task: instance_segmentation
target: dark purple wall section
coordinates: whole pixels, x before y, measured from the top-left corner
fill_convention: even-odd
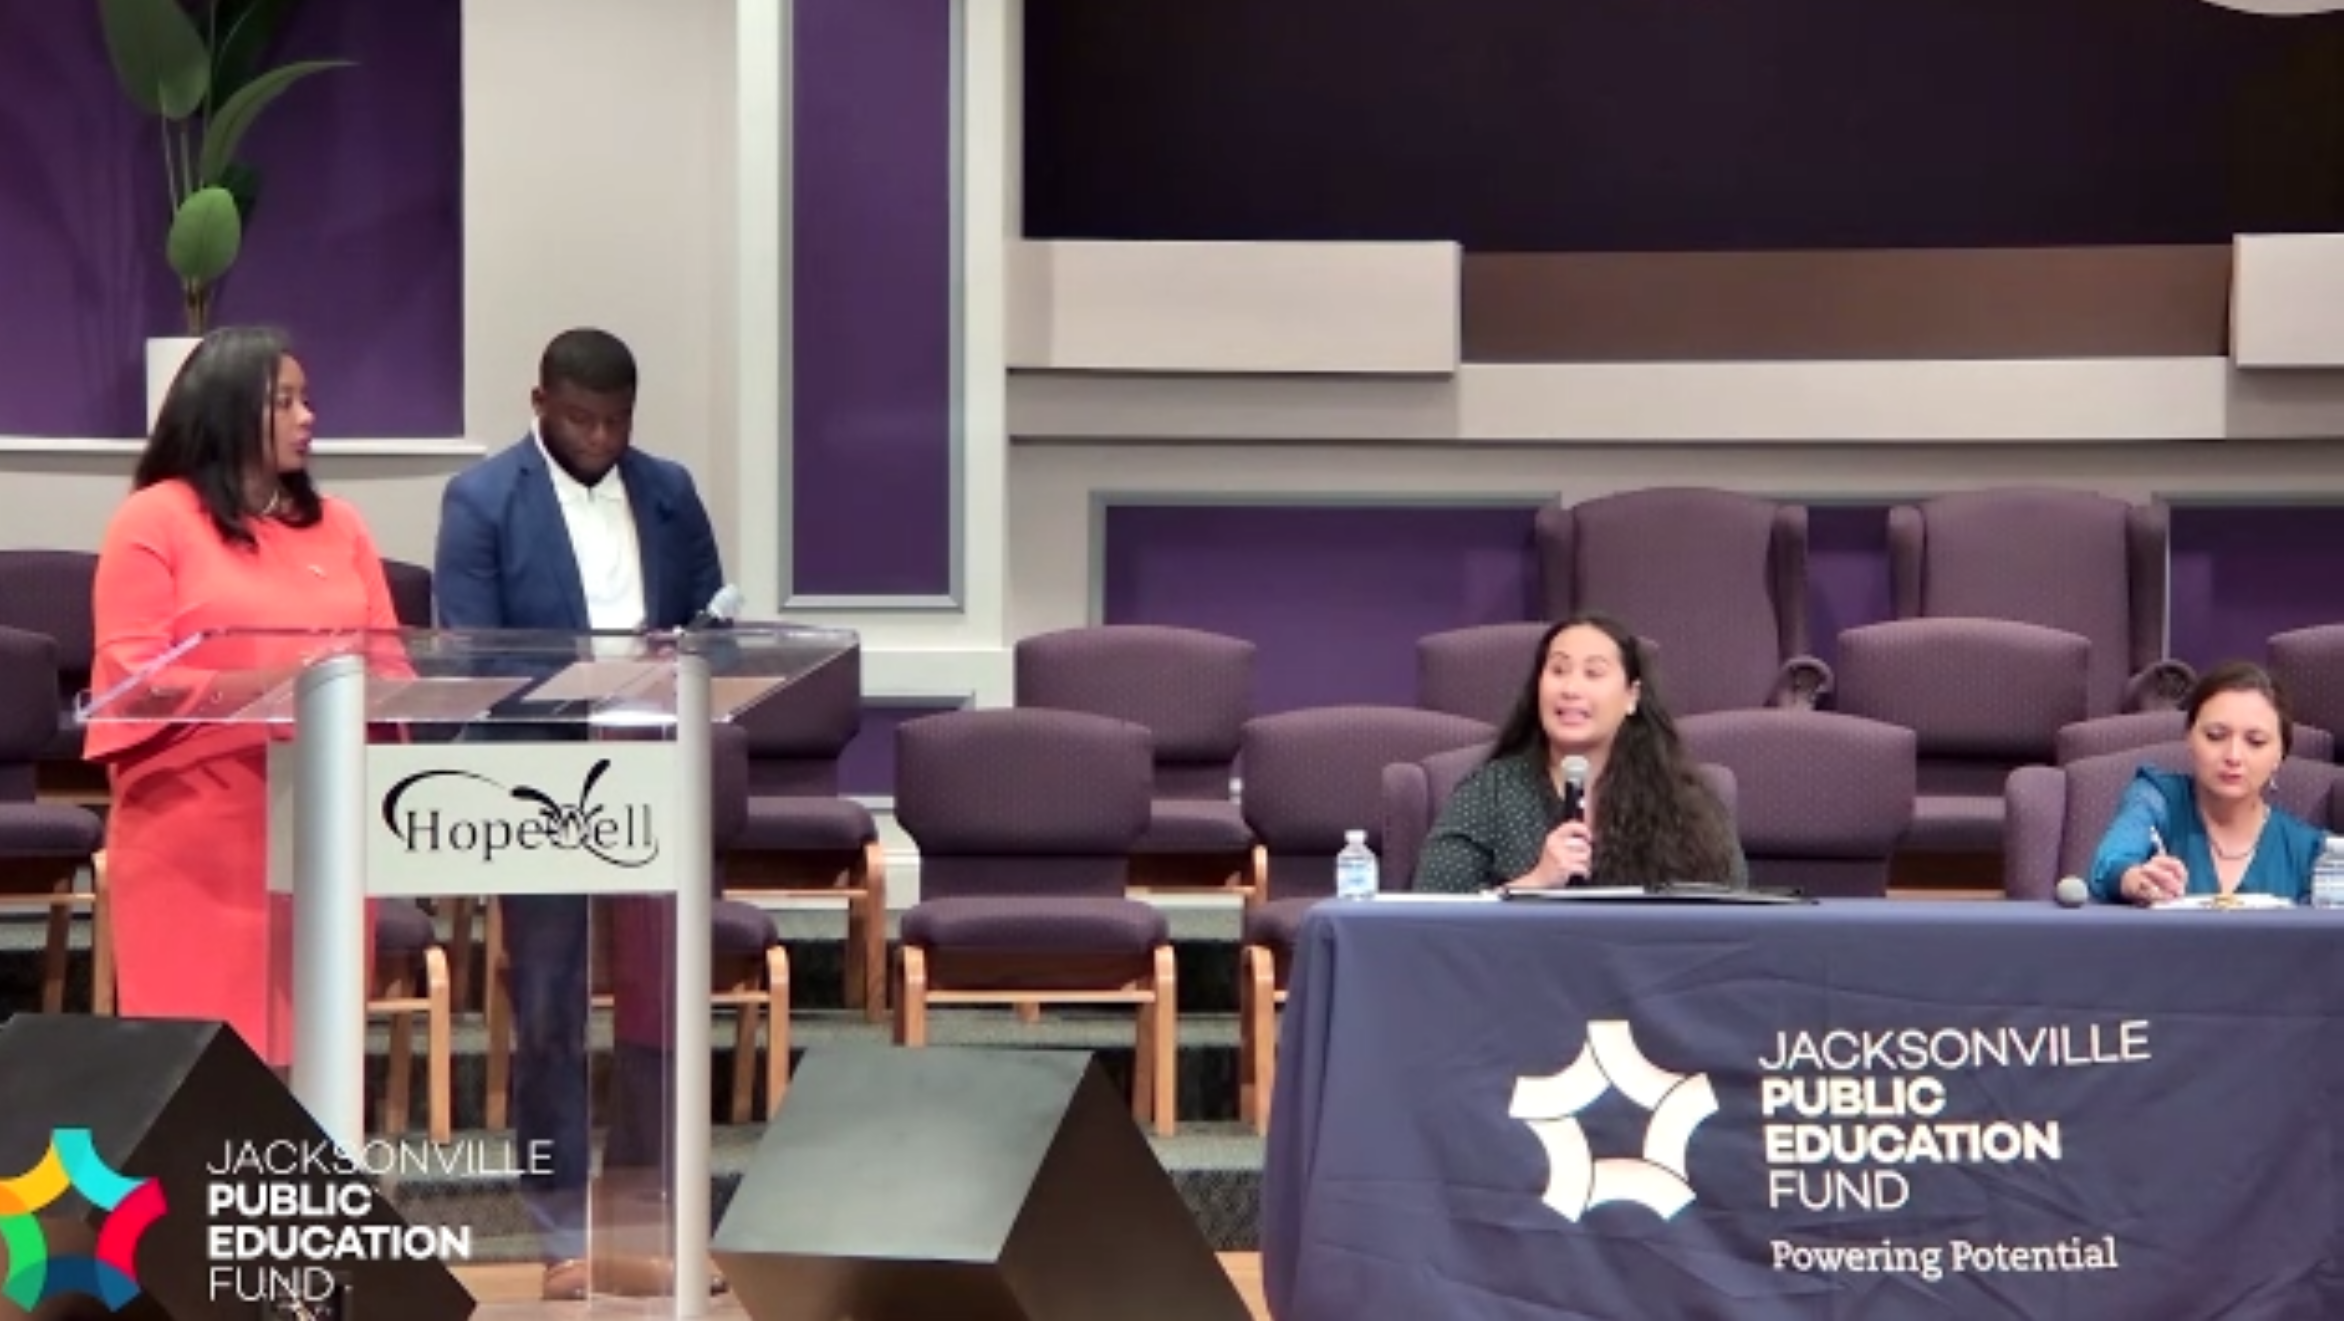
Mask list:
[[[858,797],[891,796],[894,791],[896,729],[909,721],[961,707],[933,705],[897,705],[874,699],[865,699],[859,733],[841,754],[839,766],[840,793]]]
[[[221,289],[216,322],[274,322],[294,334],[312,382],[322,437],[442,438],[462,435],[462,288],[460,0],[405,0],[397,4],[320,3],[303,5],[276,58],[349,57],[359,66],[319,76],[291,90],[258,121],[243,154],[266,175],[244,256]],[[0,305],[0,359],[10,365],[0,397],[0,435],[124,438],[144,432],[143,345],[146,337],[184,333],[175,283],[163,258],[159,130],[122,95],[109,68],[95,4],[12,0],[0,53],[0,160],[8,161],[9,184],[0,190],[0,245],[8,272]]]
[[[1414,639],[1449,628],[1525,618],[1534,607],[1533,507],[1313,507],[1221,505],[1110,507],[1105,520],[1103,623],[1149,622],[1206,629],[1250,639],[1258,644],[1257,709],[1263,713],[1333,703],[1413,704],[1415,692]]]
[[[2171,512],[2170,638],[2175,657],[2202,668],[2229,658],[2264,659],[2268,636],[2290,629],[2344,621],[2344,574],[2338,573],[2338,546],[2344,546],[2344,506],[2215,507],[2177,506]]]
[[[1412,702],[1414,640],[1439,629],[1530,617],[1536,610],[1529,510],[1500,508],[1196,506],[1117,506],[1106,515],[1104,622],[1181,624],[1250,638],[1260,646],[1259,706],[1265,711],[1347,702]],[[2231,657],[2261,658],[2272,632],[2344,620],[2344,576],[2334,572],[2334,547],[2344,544],[2344,505],[2327,506],[2180,506],[2172,511],[2171,639],[2174,656],[2201,667]],[[1809,611],[1813,649],[1829,662],[1840,631],[1891,617],[1885,505],[1810,506]]]
[[[953,225],[951,0],[798,0],[796,15],[793,313],[792,592],[803,595],[945,595],[951,591]]]

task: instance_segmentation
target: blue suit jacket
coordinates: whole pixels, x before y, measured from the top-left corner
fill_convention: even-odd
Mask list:
[[[544,455],[533,435],[455,476],[443,493],[434,567],[435,609],[441,627],[585,631],[591,627],[581,578]],[[648,628],[681,628],[723,587],[723,571],[710,519],[688,471],[682,465],[630,449],[618,463],[636,525]]]

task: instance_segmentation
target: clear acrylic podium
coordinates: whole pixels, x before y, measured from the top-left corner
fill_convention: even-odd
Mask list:
[[[651,634],[433,630],[226,630],[188,638],[120,685],[84,702],[84,723],[245,727],[207,733],[267,761],[269,885],[287,984],[276,999],[291,1006],[291,1086],[324,1130],[383,1174],[365,1129],[368,901],[467,896],[554,901],[651,897],[669,907],[673,936],[658,998],[674,1005],[659,1051],[664,1169],[631,1200],[658,1224],[615,1225],[593,1186],[582,1198],[583,1234],[626,1234],[672,1261],[672,1289],[653,1292],[673,1317],[705,1316],[709,1305],[710,1175],[711,723],[727,722],[858,645],[851,631],[759,624]]]

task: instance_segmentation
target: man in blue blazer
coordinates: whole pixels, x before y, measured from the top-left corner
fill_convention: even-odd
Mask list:
[[[600,329],[575,329],[555,337],[542,354],[530,435],[452,478],[443,495],[434,566],[435,605],[441,627],[627,631],[683,627],[720,592],[724,576],[710,519],[686,468],[631,447],[638,369],[626,344]],[[590,1282],[585,1229],[590,1163],[586,1042],[589,905],[584,897],[506,896],[501,901],[515,1031],[514,1112],[525,1199],[541,1236],[546,1300],[583,1299]],[[622,1004],[612,1087],[615,1111],[604,1166],[657,1168],[663,1155],[665,1059],[629,1038],[629,1019],[666,1024],[655,1006]],[[623,987],[631,967],[664,968],[653,922],[621,921],[613,945]],[[601,1282],[597,1292],[656,1291]],[[562,737],[561,728],[528,730],[526,737]]]

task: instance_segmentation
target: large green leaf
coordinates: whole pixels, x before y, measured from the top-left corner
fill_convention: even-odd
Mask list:
[[[223,187],[204,187],[191,194],[175,214],[168,235],[166,248],[169,264],[182,281],[190,285],[207,285],[223,276],[233,265],[241,249],[242,227],[235,198]]]
[[[215,104],[224,103],[257,76],[269,51],[295,7],[297,0],[211,0],[212,98]]]
[[[182,120],[203,105],[209,90],[211,61],[201,33],[179,0],[99,0],[100,16],[110,59],[124,91],[143,109],[173,121]]]
[[[206,185],[219,184],[242,139],[262,110],[293,84],[313,74],[352,64],[346,60],[311,60],[284,65],[255,77],[224,104],[216,107],[207,120],[199,167],[199,182]]]

